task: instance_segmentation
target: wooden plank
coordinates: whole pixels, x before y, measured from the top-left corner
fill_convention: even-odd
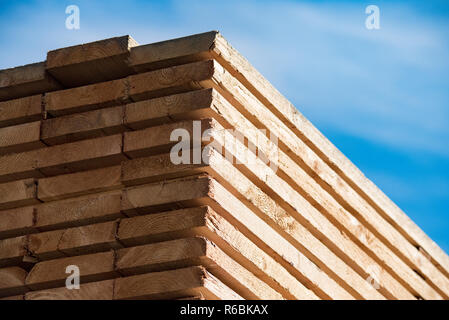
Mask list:
[[[114,135],[64,144],[31,151],[0,156],[0,182],[3,182],[31,177],[36,178],[40,178],[44,176],[51,176],[108,166],[116,165],[126,158],[122,153],[122,135]]]
[[[58,245],[59,241],[63,235],[65,230],[56,230],[54,231],[45,232],[29,235],[28,240],[28,249],[31,255],[41,260],[47,260],[61,258],[67,256],[58,250]]]
[[[325,259],[323,263],[312,256],[309,255],[313,260],[327,270],[332,274],[339,273],[342,278],[349,283],[353,283],[352,290],[360,290],[359,287],[368,284],[364,279],[358,278],[358,276],[336,257],[324,246],[311,235],[307,229],[296,223],[296,238],[299,238],[302,243],[298,248],[307,248],[316,254],[318,252],[318,256]],[[123,167],[123,178],[125,182],[128,180],[142,179],[142,175],[139,176],[139,171],[144,173],[150,171],[167,174],[168,169],[174,167],[179,171],[185,170],[187,166],[172,165],[168,156],[167,156],[162,160],[159,156],[158,159],[153,158],[154,161],[148,161],[144,163],[143,159],[139,159],[129,162],[132,163],[138,161],[138,165],[130,166],[125,163]],[[410,299],[414,297],[402,288],[402,292],[400,285],[393,279],[389,275],[384,273],[384,278],[387,279],[386,283],[394,283],[398,291],[396,293],[401,297]],[[223,180],[226,181],[232,180],[238,174],[233,168],[228,166],[224,171],[227,172],[232,172]],[[377,266],[376,262],[368,259],[364,253],[359,251],[359,257],[363,257],[368,260],[367,266]],[[251,190],[253,194],[255,189],[251,182],[246,182],[247,190]],[[259,196],[254,196],[254,199],[271,199],[263,193]],[[329,261],[333,261],[333,270],[329,270],[326,266],[329,265]],[[245,180],[239,180],[235,185],[245,185]],[[260,204],[261,208],[266,209],[267,205],[265,202]],[[287,235],[293,231],[291,225],[287,230]],[[276,222],[277,218],[273,216],[273,220]],[[365,273],[367,279],[370,273]],[[186,174],[192,174],[195,172],[191,171]],[[288,214],[284,212],[284,216],[288,217]],[[321,251],[317,251],[317,248],[321,248]],[[220,167],[219,163],[216,167]],[[240,179],[244,179],[244,177],[240,177]],[[337,265],[340,269],[336,268]],[[218,129],[220,132],[222,129]],[[354,279],[360,279],[357,281]],[[295,224],[293,221],[291,223]]]
[[[115,279],[114,299],[172,299],[190,295],[201,295],[209,299],[241,300],[241,297],[200,266],[152,273],[122,278]]]
[[[8,210],[0,211],[0,239],[14,237],[31,233],[38,231],[34,227],[34,220],[35,214],[34,207],[29,206]]]
[[[125,36],[112,38],[84,44],[49,51],[47,55],[46,69],[51,74],[60,82],[66,86],[73,87],[93,83],[110,80],[127,76],[132,72],[126,61],[129,55],[129,51],[131,47],[137,46],[137,42],[131,37],[127,35]]]
[[[62,87],[57,81],[46,72],[45,67],[45,62],[39,62],[18,67],[0,70],[0,101],[8,100],[28,96],[46,92],[56,90]]]
[[[45,111],[53,116],[57,116],[74,113],[87,111],[97,109],[103,107],[114,106],[123,104],[129,101],[128,95],[127,82],[126,78],[98,83],[69,89],[56,91],[48,93],[44,96],[45,106]]]
[[[307,289],[277,262],[248,239],[234,227],[216,213],[211,208],[207,207],[196,207],[123,219],[120,223],[119,234],[120,241],[129,246],[133,246],[150,242],[165,241],[181,237],[202,236],[208,238],[214,242],[231,257],[241,265],[282,294],[287,299],[317,299],[317,296]]]
[[[268,107],[282,121],[316,153],[363,198],[381,215],[397,229],[401,231],[402,235],[414,243],[418,244],[430,253],[436,263],[441,265],[445,272],[446,276],[449,275],[449,256],[440,248],[403,212],[349,160],[327,139],[284,97],[239,54],[236,50],[232,48],[222,36],[218,35],[213,55],[228,68],[233,75],[238,77],[240,81],[252,91],[254,95]]]
[[[26,179],[12,182],[4,183],[0,184],[0,209],[6,209],[34,204],[39,202],[37,198],[37,188],[36,183],[34,179]]]
[[[124,113],[123,106],[116,107],[108,108],[70,115],[50,119],[42,121],[42,126],[41,139],[48,145],[60,144],[79,140],[89,138],[119,133],[127,130],[123,124]]]
[[[281,150],[289,154],[297,163],[302,164],[303,168],[319,182],[322,187],[341,203],[341,205],[357,218],[361,220],[372,232],[380,234],[388,234],[382,237],[391,250],[413,268],[415,268],[433,280],[429,284],[440,294],[446,297],[449,287],[449,279],[443,277],[436,267],[423,257],[421,253],[407,241],[390,225],[352,189],[341,179],[299,139],[287,128],[283,122],[264,111],[264,107],[239,82],[223,70],[214,74],[215,81],[208,81],[208,86],[213,86],[236,105],[241,105],[239,110],[247,116],[260,127],[269,130],[279,138],[279,146]],[[220,82],[220,86],[215,85]]]
[[[378,269],[382,280],[379,291],[388,298],[392,297],[410,299],[414,297],[406,290],[363,251],[346,237],[342,236],[341,232],[315,209],[306,199],[294,191],[289,189],[283,180],[279,178],[262,160],[246,149],[240,141],[230,136],[224,137],[231,134],[217,125],[217,134],[212,133],[215,142],[219,142],[222,146],[226,146],[226,154],[238,155],[236,160],[230,159],[235,163],[243,163],[237,166],[249,177],[255,181],[259,187],[276,200],[293,217],[309,230],[314,230],[314,234],[318,234],[318,238],[328,246],[321,246],[310,233],[311,238],[299,241],[306,249],[316,257],[311,259],[322,268],[336,274],[362,296],[369,299],[381,297],[365,279],[369,277],[372,268]],[[225,182],[239,177],[238,181],[234,184],[234,188],[240,189],[242,193],[260,203],[259,208],[266,209],[267,203],[259,200],[267,197],[264,193],[256,196],[254,186],[245,178],[232,168],[222,156],[212,157],[212,160],[217,159],[215,170],[219,172]],[[329,248],[347,264],[353,268],[361,277],[347,270],[344,264],[330,252]],[[305,234],[309,234],[306,229],[299,227],[296,232],[296,239],[301,239]],[[272,213],[272,210],[264,210],[263,216]],[[327,265],[333,265],[332,270],[327,269]],[[273,217],[275,223],[279,218]],[[332,244],[339,243],[337,248]],[[326,241],[326,236],[331,241]],[[258,180],[252,177],[257,176]],[[295,208],[296,212],[290,209]],[[324,259],[320,263],[319,259]]]
[[[330,142],[243,57],[217,32],[212,32],[207,36],[200,34],[189,37],[167,41],[160,43],[136,47],[131,50],[130,63],[136,71],[141,72],[156,69],[161,63],[165,66],[183,63],[188,56],[189,61],[208,59],[215,59],[229,72],[235,77],[260,101],[312,150],[385,219],[395,227],[412,245],[421,247],[430,254],[432,262],[447,276],[449,276],[449,256],[436,244],[408,217],[353,164]]]
[[[0,102],[0,127],[3,127],[15,125],[27,122],[36,121],[42,119],[42,95],[35,95],[31,96],[5,101]]]
[[[356,218],[346,211],[326,192],[300,167],[294,162],[281,150],[276,150],[275,154],[271,156],[271,152],[269,139],[263,135],[259,134],[257,128],[245,118],[232,106],[224,101],[218,93],[214,92],[214,102],[212,106],[216,114],[215,118],[218,120],[222,117],[221,123],[227,127],[233,128],[241,132],[245,132],[247,138],[251,141],[258,141],[258,151],[270,156],[269,160],[276,164],[277,168],[276,174],[283,178],[283,180],[291,184],[297,191],[306,196],[310,195],[329,213],[323,212],[333,217],[340,229],[348,230],[347,233],[355,241],[360,241],[363,249],[367,251],[381,259],[383,267],[387,269],[400,282],[413,293],[431,299],[439,298],[439,295],[431,288],[409,267],[402,261],[372,233],[361,224],[360,224]],[[211,116],[209,112],[207,115]]]
[[[26,248],[27,240],[27,236],[22,236],[18,237],[0,240],[0,267],[11,266],[17,265],[21,264],[23,258],[27,253]]]
[[[128,167],[124,162],[123,173],[124,184],[128,178],[132,180],[139,179],[145,179],[144,176],[148,179],[156,180],[158,175],[158,179],[164,179],[168,176],[183,175],[187,176],[203,172],[207,172],[231,188],[227,190],[237,189],[244,194],[239,196],[238,192],[234,194],[247,203],[249,202],[255,212],[260,211],[259,216],[275,228],[278,232],[304,252],[304,250],[311,250],[326,262],[331,264],[334,270],[331,273],[347,272],[348,276],[342,274],[344,279],[350,276],[357,277],[351,270],[346,267],[321,243],[314,238],[306,228],[296,222],[292,217],[276,204],[268,195],[264,193],[247,179],[231,165],[220,159],[218,153],[211,153],[208,158],[210,167],[203,165],[175,165],[171,163],[169,155],[155,156],[147,158],[137,159],[129,161],[130,164],[139,160],[139,166],[136,166],[129,172]],[[343,296],[346,292],[334,284],[334,288],[330,285],[335,282],[323,281],[327,283],[327,288],[326,292],[332,296],[332,294],[337,295],[340,291]],[[312,255],[306,253],[307,257],[301,256],[302,264],[310,258],[321,266],[329,273],[329,269]],[[314,275],[310,276],[309,285],[314,287],[318,290],[323,290],[323,285],[317,286],[313,281],[321,281]],[[344,282],[342,287],[348,287]],[[410,299],[414,297],[409,294]],[[342,267],[343,271],[339,271]],[[358,292],[353,289],[351,291]]]
[[[114,280],[103,280],[105,281],[93,282],[89,283],[81,284],[79,289],[74,289],[70,290],[65,287],[36,291],[28,292],[25,296],[25,300],[113,300],[113,292]]]
[[[67,198],[86,194],[112,190],[121,188],[121,166],[116,166],[75,173],[40,179],[38,185],[38,198],[45,202]]]
[[[111,221],[102,223],[83,226],[74,228],[50,231],[31,235],[29,237],[29,250],[32,255],[37,257],[42,260],[46,260],[58,258],[65,256],[70,256],[88,254],[115,249],[124,247],[116,240],[116,233],[118,225],[116,221]]]
[[[41,231],[48,231],[57,229],[73,227],[103,222],[124,216],[120,213],[121,207],[121,191],[112,191],[110,192],[90,195],[59,201],[44,203],[36,207],[36,218],[35,227]]]
[[[162,125],[136,131],[126,132],[124,134],[124,153],[129,157],[134,158],[160,153],[168,152],[172,146],[179,142],[177,141],[171,141],[171,135],[174,130],[182,130],[189,134],[192,142],[194,135],[194,129],[192,120],[185,121]],[[212,127],[209,125],[210,119],[202,119],[200,123],[202,132],[206,131],[207,129]]]
[[[26,285],[33,290],[38,290],[65,286],[65,282],[69,274],[66,273],[67,266],[73,265],[78,267],[80,271],[80,283],[84,283],[111,279],[119,275],[114,270],[114,254],[111,250],[110,252],[106,252],[80,256],[71,257],[39,262],[33,266],[26,279]]]
[[[0,297],[14,296],[17,295],[22,294],[28,291],[25,285],[25,279],[27,275],[27,272],[21,268],[17,267],[10,267],[6,268],[0,268]]]
[[[201,113],[195,112],[209,106],[212,102],[212,90],[208,89],[198,90],[156,98],[141,101],[125,105],[125,125],[136,130],[151,126],[159,125],[181,119],[200,119]]]
[[[145,181],[145,175],[150,179],[155,180],[157,175],[162,179],[175,176],[177,174],[186,176],[203,172],[211,173],[215,178],[219,178],[222,183],[228,182],[227,186],[241,191],[246,196],[238,198],[248,201],[245,197],[249,198],[254,210],[259,210],[259,216],[279,231],[285,238],[290,239],[294,238],[293,243],[297,245],[297,248],[303,251],[308,249],[311,250],[327,263],[332,264],[334,270],[330,272],[331,274],[341,272],[344,279],[348,277],[358,277],[347,267],[322,244],[313,237],[308,230],[296,222],[289,214],[284,211],[266,194],[261,191],[240,173],[231,165],[220,159],[216,153],[212,153],[208,159],[211,167],[207,167],[203,165],[174,165],[170,160],[169,155],[155,156],[148,158],[136,159],[128,162],[131,163],[138,161],[139,166],[130,166],[124,163],[123,170],[123,179],[125,184],[129,178],[132,182],[136,180]],[[323,280],[327,285],[329,294],[337,294],[343,290],[333,282]],[[321,266],[329,273],[329,269],[313,256],[307,253],[307,257],[301,255],[302,260],[307,262],[309,258]],[[312,275],[309,285],[314,287],[318,290],[323,290],[323,285],[319,286],[312,281],[322,281]],[[340,280],[339,283],[346,287],[348,286]],[[335,289],[329,285],[334,283]],[[353,289],[349,288],[352,291],[358,292]],[[281,220],[281,225],[277,226]],[[303,244],[298,246],[298,242]],[[340,294],[345,294],[345,290]]]
[[[181,268],[190,266],[201,265],[218,278],[235,292],[246,299],[267,299],[276,300],[283,299],[281,295],[275,291],[262,281],[257,278],[250,272],[234,261],[207,239],[196,237],[194,238],[180,239],[123,249],[117,251],[116,267],[121,274],[130,275],[138,273],[145,273],[159,271],[176,268]]]
[[[0,128],[0,155],[9,153],[22,152],[39,148],[46,145],[40,141],[40,135],[41,121],[36,122],[26,123],[8,127]]]
[[[231,221],[240,230],[261,248],[287,269],[292,272],[303,281],[306,281],[306,277],[300,276],[300,272],[296,268],[306,273],[312,272],[312,276],[316,271],[318,276],[326,278],[328,282],[327,287],[334,284],[333,280],[324,276],[326,275],[309,263],[307,258],[299,259],[300,253],[293,247],[271,229],[238,200],[217,184],[212,180],[204,176],[197,177],[195,176],[172,181],[151,184],[137,187],[129,188],[124,191],[122,210],[129,210],[133,208],[138,210],[138,212],[145,213],[147,207],[173,202],[177,201],[180,205],[187,206],[191,206],[204,204],[212,207],[221,214],[226,216],[226,219]],[[347,299],[352,297],[343,290],[335,290],[335,294],[339,294]],[[148,197],[148,194],[158,194],[156,198],[152,197]],[[261,241],[258,237],[264,238],[265,243]],[[213,182],[215,189],[210,189]],[[215,194],[218,189],[219,193]],[[231,208],[234,204],[235,208]]]
[[[60,145],[55,146],[43,149],[38,160],[37,166],[41,172],[47,176],[57,175],[67,173],[77,172],[83,170],[93,169],[116,165],[126,158],[122,153],[122,134],[115,135],[86,140]]]
[[[177,64],[184,64],[196,61],[202,58],[209,56],[208,52],[213,44],[217,33],[216,31],[211,31],[186,37],[139,46],[134,47],[130,49],[129,65],[133,67],[137,72],[143,72],[149,70],[153,70],[168,67]],[[204,52],[204,56],[200,54]]]
[[[199,89],[197,82],[210,78],[214,70],[213,69],[214,65],[212,61],[204,61],[172,67],[134,75],[128,77],[129,85],[129,94],[133,101],[137,101],[171,94],[184,92],[192,90]]]
[[[122,193],[122,202],[121,207],[123,212],[127,214],[140,213],[147,213],[151,207],[155,207],[160,208],[161,205],[166,205],[183,202],[195,204],[198,203],[197,199],[201,199],[208,196],[209,188],[209,179],[206,177],[192,177],[176,180],[171,180],[166,182],[162,182],[136,187],[125,188]],[[173,205],[173,209],[179,209],[180,204]],[[152,197],[147,195],[157,195],[157,197]]]

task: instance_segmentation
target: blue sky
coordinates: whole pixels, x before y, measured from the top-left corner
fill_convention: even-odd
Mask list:
[[[218,30],[307,117],[371,179],[390,197],[427,233],[445,250],[449,250],[449,1],[201,1],[21,1],[0,0],[0,68],[6,68],[44,60],[48,50],[125,34],[129,34],[142,44],[213,30]],[[79,5],[81,25],[80,30],[66,30],[65,25],[65,7],[72,4]],[[365,29],[365,7],[372,3],[380,8],[380,30]]]

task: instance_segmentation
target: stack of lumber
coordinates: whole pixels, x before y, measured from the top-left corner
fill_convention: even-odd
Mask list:
[[[0,71],[0,297],[7,299],[411,299],[449,299],[449,257],[345,157],[239,54],[215,31],[188,37],[140,46],[131,38],[126,36],[50,51],[45,62]],[[170,137],[179,129],[188,134],[188,145],[183,151],[189,161],[178,163],[172,159],[173,147],[180,145]],[[80,271],[80,289],[66,289],[67,266],[77,266]]]

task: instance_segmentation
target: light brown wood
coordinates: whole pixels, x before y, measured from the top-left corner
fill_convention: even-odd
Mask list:
[[[299,163],[305,163],[309,174],[315,177],[326,190],[337,199],[344,199],[342,205],[358,218],[362,220],[376,234],[383,234],[382,240],[408,264],[421,271],[424,275],[432,275],[433,282],[430,283],[436,291],[446,297],[445,290],[449,290],[449,279],[445,278],[427,259],[423,259],[421,254],[409,243],[390,225],[370,207],[363,204],[363,200],[341,179],[340,179],[306,146],[279,120],[264,112],[264,107],[235,79],[224,71],[214,73],[214,80],[207,82],[206,86],[212,86],[237,105],[242,105],[240,110],[262,128],[269,130],[279,138],[279,148],[288,154]],[[220,70],[220,65],[215,68]],[[400,245],[400,250],[396,247]]]
[[[193,120],[186,120],[188,121],[179,122],[152,127],[146,129],[124,133],[124,153],[132,158],[145,156],[160,153],[168,152],[178,141],[170,141],[171,135],[174,130],[183,130],[188,133],[192,140],[194,137]],[[210,119],[202,119],[200,123],[201,127],[201,130],[200,134],[210,128]]]
[[[38,290],[57,287],[65,286],[65,281],[70,274],[65,273],[67,266],[73,265],[78,267],[80,271],[80,283],[84,283],[105,280],[113,278],[119,275],[114,270],[114,254],[112,251],[106,252],[80,256],[71,257],[39,262],[33,266],[26,279],[26,285],[33,290]]]
[[[212,102],[212,90],[207,89],[203,90],[198,90],[151,99],[125,105],[125,125],[133,129],[143,129],[143,128],[172,122],[178,119],[200,119],[202,114],[196,111],[210,106]]]
[[[4,183],[0,183],[0,209],[7,209],[17,207],[24,206],[40,202],[37,199],[37,190],[36,181],[33,179],[26,179],[12,182]]]
[[[57,81],[46,72],[45,67],[45,62],[40,62],[9,69],[0,70],[0,101],[18,98],[45,92],[56,90],[62,87]]]
[[[128,100],[128,95],[127,82],[126,77],[122,79],[114,80],[63,90],[56,91],[45,94],[45,111],[54,116],[58,116],[73,113],[87,111],[104,107],[125,104]]]
[[[44,176],[51,176],[108,166],[116,165],[126,158],[122,153],[122,135],[114,135],[64,144],[31,151],[0,156],[0,182],[3,182],[31,177],[36,178],[40,178]]]
[[[21,268],[17,267],[10,267],[6,268],[0,268],[0,297],[14,296],[17,295],[22,294],[28,291],[25,285],[25,279],[27,275],[27,272]]]
[[[49,51],[47,55],[46,69],[51,74],[59,81],[66,86],[71,87],[77,86],[124,77],[131,73],[131,69],[127,64],[126,60],[129,55],[129,48],[137,46],[137,42],[131,37],[127,35],[125,36],[112,38],[84,44]]]
[[[177,64],[184,64],[196,61],[202,58],[209,56],[209,51],[213,45],[217,32],[215,31],[211,31],[209,32],[203,33],[181,38],[143,45],[138,46],[131,48],[130,52],[129,63],[137,72],[143,72],[145,71],[168,67]]]
[[[41,231],[46,231],[79,226],[112,220],[124,216],[120,213],[121,207],[121,191],[112,191],[104,193],[95,194],[64,200],[45,203],[36,206],[36,218],[35,227]]]
[[[131,64],[138,72],[153,70],[160,65],[164,66],[185,63],[184,60],[195,61],[205,59],[216,59],[235,77],[245,86],[266,106],[318,155],[380,214],[397,229],[407,239],[414,245],[422,247],[434,257],[430,260],[445,274],[449,276],[449,257],[387,197],[370,181],[333,145],[284,97],[234,49],[227,42],[218,32],[210,32],[189,37],[136,47],[131,50]]]
[[[272,258],[264,252],[209,207],[191,208],[124,219],[120,222],[119,235],[120,241],[131,246],[152,242],[164,241],[181,237],[202,236],[210,239],[236,261],[288,299],[319,299],[313,293],[306,288]]]
[[[116,166],[75,173],[40,179],[38,185],[38,198],[45,202],[56,200],[87,194],[117,189],[121,188],[121,166]]]
[[[26,97],[0,102],[0,127],[3,127],[15,125],[27,122],[41,120],[42,118],[42,95],[34,95]]]
[[[70,290],[65,287],[36,291],[28,292],[25,296],[25,300],[113,300],[113,294],[114,280],[103,280],[105,281],[93,282],[89,283],[81,284],[79,289],[74,289]]]
[[[14,237],[31,233],[38,231],[34,227],[34,220],[35,214],[34,207],[29,206],[27,207],[17,208],[8,210],[0,211],[0,239]]]
[[[116,279],[114,290],[114,299],[172,299],[192,295],[200,295],[204,296],[208,299],[219,300],[217,299],[234,300],[241,300],[242,298],[222,283],[202,267],[196,266],[187,268],[158,272]]]
[[[21,236],[19,237],[11,238],[0,240],[0,267],[19,265],[22,261],[23,257],[27,254],[26,248],[27,244],[27,236]]]
[[[181,268],[190,266],[201,265],[214,275],[235,292],[246,299],[273,299],[277,300],[282,299],[282,296],[226,255],[211,242],[204,238],[197,237],[167,241],[146,245],[123,249],[117,251],[117,258],[116,267],[121,274],[130,275],[138,273],[145,273],[159,271],[176,268]]]
[[[46,144],[51,145],[65,143],[88,138],[114,134],[125,131],[126,129],[123,124],[123,120],[124,114],[123,107],[118,107],[106,108],[82,113],[78,113],[61,117],[44,120],[42,124],[42,129],[41,138]]]
[[[8,153],[21,152],[39,148],[46,145],[40,141],[40,127],[41,121],[36,122],[26,123],[8,127],[0,128],[0,155]]]
[[[299,192],[310,199],[319,204],[318,208],[326,208],[322,212],[333,217],[339,228],[348,230],[348,235],[353,234],[352,238],[356,241],[360,241],[362,246],[365,250],[381,259],[383,266],[389,270],[398,281],[415,294],[431,299],[439,298],[439,295],[422,280],[415,272],[396,256],[373,234],[358,222],[356,218],[347,212],[306,173],[281,150],[277,150],[273,157],[268,138],[260,134],[255,134],[258,132],[257,128],[246,119],[234,108],[229,104],[225,102],[219,94],[215,92],[214,97],[214,102],[212,106],[216,113],[216,118],[223,117],[220,122],[225,126],[234,128],[241,132],[245,132],[249,141],[258,141],[258,152],[262,152],[266,155],[270,155],[268,159],[278,167],[276,174],[281,177]],[[407,295],[402,297],[407,299]]]
[[[129,85],[129,94],[133,101],[137,101],[165,95],[184,92],[196,89],[201,89],[197,82],[210,78],[213,71],[213,61],[206,61],[204,62],[194,63],[162,69],[130,76],[128,77]]]
[[[66,256],[70,256],[94,253],[123,247],[116,239],[116,235],[118,224],[114,221],[94,224],[74,228],[50,231],[29,235],[29,249],[30,253],[42,260],[54,259]]]
[[[447,276],[449,272],[449,257],[405,214],[379,189],[349,160],[327,139],[284,97],[234,49],[227,42],[222,36],[218,34],[213,51],[213,56],[227,67],[234,76],[238,77],[241,82],[250,89],[257,98],[265,104],[268,108],[294,131],[297,136],[301,139],[313,150],[353,188],[387,220],[395,226],[405,237],[421,246],[434,257],[434,261],[444,267]]]
[[[148,207],[153,206],[157,206],[176,201],[181,205],[188,206],[203,204],[208,205],[221,214],[261,248],[287,269],[292,272],[303,281],[308,281],[301,273],[316,272],[321,276],[324,276],[330,285],[334,283],[331,279],[308,263],[307,258],[300,261],[306,261],[305,265],[300,263],[299,254],[297,250],[277,234],[265,223],[215,181],[205,176],[198,177],[195,176],[161,183],[157,183],[136,187],[126,189],[123,199],[123,210],[131,210],[132,207],[138,212],[145,213]],[[345,294],[343,289],[334,294],[340,294],[347,299],[351,297],[348,293]],[[148,197],[147,194],[158,194],[157,198]],[[300,268],[302,272],[299,272],[296,268]]]

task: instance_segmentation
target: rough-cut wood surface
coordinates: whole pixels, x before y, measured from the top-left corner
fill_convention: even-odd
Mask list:
[[[114,290],[114,299],[170,299],[193,295],[201,295],[209,299],[217,300],[221,299],[230,300],[239,300],[243,298],[241,297],[200,266],[192,267],[167,271],[157,272],[134,276],[116,279]]]
[[[29,206],[8,210],[0,211],[0,239],[13,237],[30,233],[37,231],[34,227],[34,220],[35,214],[34,207]]]
[[[121,207],[121,191],[112,191],[106,193],[96,194],[75,198],[59,201],[49,202],[36,206],[36,218],[35,227],[41,231],[46,231],[79,226],[112,220],[124,216],[120,213]]]
[[[315,295],[300,283],[277,262],[249,240],[234,227],[208,207],[196,207],[161,213],[155,213],[121,220],[118,236],[121,242],[129,246],[133,246],[141,244],[197,235],[203,236],[217,243],[228,255],[279,292],[287,299],[318,299]]]
[[[225,254],[211,242],[204,238],[188,238],[162,242],[118,250],[117,255],[116,266],[119,272],[126,275],[138,273],[145,273],[159,271],[166,269],[180,268],[197,265],[202,265],[213,274],[234,291],[246,299],[282,299],[282,296],[256,277]]]
[[[62,115],[71,113],[87,111],[102,107],[124,104],[128,101],[127,79],[112,80],[74,88],[47,93],[44,98],[45,102],[45,111],[54,116]]]
[[[27,254],[26,250],[27,238],[26,236],[22,236],[18,237],[0,240],[0,267],[6,266],[10,266],[19,265],[23,258]]]
[[[183,63],[187,59],[191,61],[214,58],[218,61],[234,76],[240,81],[264,104],[291,129],[301,139],[331,167],[357,192],[388,221],[416,246],[418,245],[422,247],[433,256],[432,260],[447,276],[449,271],[449,257],[390,200],[370,181],[336,148],[286,99],[235,50],[227,42],[217,31],[188,37],[136,47],[131,50],[131,64],[138,72],[152,70],[160,65]]]
[[[137,44],[135,40],[129,36],[123,36],[75,46],[49,51],[47,57],[46,69],[51,74],[60,82],[66,86],[72,87],[77,86],[124,77],[131,73],[131,69],[127,65],[126,60],[129,55],[129,49]]]
[[[67,266],[74,265],[78,267],[80,271],[80,282],[84,283],[110,279],[119,275],[114,270],[114,253],[111,251],[87,255],[71,257],[39,262],[33,266],[26,279],[26,285],[33,290],[37,290],[63,286],[65,285],[65,281],[69,275],[66,271]]]
[[[99,168],[110,165],[116,165],[126,158],[122,153],[122,135],[114,135],[53,146],[31,151],[0,156],[0,182],[21,179],[31,177],[39,178],[45,176],[51,176],[83,170]]]
[[[150,44],[133,47],[130,51],[129,64],[138,72],[142,72],[167,67],[176,64],[184,64],[196,61],[203,57],[203,58],[209,56],[208,52],[213,44],[217,33],[216,31],[213,31],[204,33]]]
[[[212,102],[212,91],[208,89],[203,90],[198,90],[156,98],[141,101],[129,104],[125,106],[125,125],[133,129],[142,129],[150,126],[159,125],[181,119],[200,119],[202,114],[196,111],[210,106]]]
[[[0,128],[0,155],[8,153],[20,152],[39,148],[46,146],[40,140],[40,136],[41,122],[37,121],[3,128]]]
[[[34,95],[16,99],[0,102],[0,127],[10,126],[26,122],[40,120],[42,117],[42,95]]]
[[[194,63],[183,65],[173,67],[130,76],[128,77],[129,85],[129,96],[135,101],[156,97],[159,95],[163,95],[184,92],[194,89],[200,89],[198,82],[210,78],[213,72],[214,65],[212,61],[203,61],[205,62]]]
[[[78,140],[105,135],[110,135],[124,131],[126,129],[123,124],[124,111],[122,106],[117,107],[107,108],[81,113],[77,113],[70,115],[44,120],[42,124],[42,129],[41,138],[46,144],[51,145],[65,143]]]
[[[224,216],[241,230],[255,243],[303,281],[310,281],[302,273],[312,272],[311,277],[315,273],[323,284],[333,285],[334,281],[328,277],[322,272],[311,264],[307,264],[308,259],[300,259],[307,263],[300,263],[298,258],[300,254],[296,249],[272,229],[224,188],[214,180],[204,176],[198,177],[194,176],[175,180],[136,187],[126,189],[123,199],[123,210],[131,210],[133,208],[141,212],[145,212],[145,207],[153,206],[175,201],[183,201],[185,205],[196,204],[203,204],[210,205],[215,210]],[[149,194],[157,194],[158,198],[151,198],[147,196]],[[347,298],[351,296],[342,290],[341,294]]]
[[[202,299],[234,298],[339,299],[449,299],[449,257],[347,159],[243,58],[216,31],[139,47],[127,36],[50,51],[46,62],[0,71],[0,269],[0,297],[12,299],[80,299],[175,298],[198,297]],[[180,128],[192,136],[207,134],[198,141],[191,139],[191,161],[197,151],[203,151],[206,163],[174,165],[167,152],[179,141],[170,141],[170,134]],[[81,271],[84,290],[76,292],[64,289],[65,267],[68,262],[81,264],[87,273]],[[201,129],[194,133],[193,120],[201,120]],[[279,140],[276,147],[269,141],[270,135]],[[172,279],[188,275],[176,283]],[[202,149],[212,140],[210,148]]]
[[[128,132],[124,132],[124,153],[131,158],[140,157],[158,153],[168,152],[172,146],[179,141],[170,141],[171,133],[175,130],[182,130],[188,134],[194,140],[194,129],[192,120],[185,121],[162,125],[136,131]],[[197,133],[203,135],[203,132],[211,128],[210,119],[202,119],[200,123],[201,127],[201,131]]]
[[[306,167],[306,171],[317,179],[323,187],[337,199],[342,199],[342,205],[364,222],[376,233],[382,234],[383,241],[389,246],[407,263],[421,271],[425,275],[432,274],[433,283],[433,288],[445,296],[448,296],[443,292],[448,289],[447,286],[449,279],[443,277],[437,269],[427,259],[422,258],[422,254],[402,237],[392,226],[387,223],[353,191],[345,182],[337,177],[312,151],[293,135],[290,130],[281,122],[263,111],[264,107],[240,84],[232,77],[224,72],[216,72],[217,79],[209,85],[215,86],[215,83],[220,83],[220,86],[215,88],[237,104],[243,105],[248,116],[265,129],[269,130],[279,138],[279,148],[291,155],[299,163]],[[400,244],[400,249],[395,248]],[[243,108],[239,110],[243,112]]]
[[[7,268],[0,268],[0,297],[11,296],[17,295],[25,293],[28,290],[25,286],[25,279],[27,275],[27,272],[21,268],[17,267],[9,267]]]
[[[45,62],[40,62],[38,63],[30,64],[14,68],[0,70],[0,101],[18,98],[45,92],[56,90],[62,87],[57,81],[46,72],[45,67]]]
[[[101,192],[121,188],[121,166],[114,166],[93,170],[40,179],[38,187],[38,198],[45,202],[77,196],[89,193]]]
[[[356,218],[348,213],[327,193],[318,186],[309,175],[286,155],[282,150],[278,150],[273,155],[268,138],[263,135],[257,134],[257,128],[245,118],[232,106],[222,99],[221,95],[214,91],[214,102],[212,108],[216,114],[214,117],[219,121],[219,117],[223,117],[221,123],[227,127],[229,126],[245,133],[249,141],[258,141],[258,152],[262,152],[266,155],[271,155],[267,158],[278,167],[276,174],[283,178],[287,182],[291,183],[293,187],[300,186],[297,190],[307,197],[312,197],[322,208],[326,208],[323,213],[327,212],[336,219],[333,223],[340,223],[339,227],[348,230],[349,235],[353,234],[355,239],[361,241],[364,249],[376,255],[386,264],[386,268],[402,283],[414,293],[429,298],[438,298],[434,290],[429,287],[415,272],[396,256],[368,230],[358,222]],[[367,244],[367,239],[371,240]]]
[[[101,223],[83,226],[74,228],[50,231],[30,235],[28,242],[28,249],[32,255],[44,260],[53,259],[65,256],[69,256],[87,254],[114,249],[123,247],[118,241],[116,235],[118,223],[115,221]]]
[[[113,300],[113,294],[114,280],[105,280],[103,281],[94,282],[82,284],[81,282],[79,289],[74,289],[70,290],[65,287],[49,289],[37,291],[28,292],[25,296],[25,300]]]
[[[35,179],[26,179],[5,183],[0,183],[0,209],[7,209],[16,207],[25,206],[31,204],[38,203],[37,196],[37,187]]]

